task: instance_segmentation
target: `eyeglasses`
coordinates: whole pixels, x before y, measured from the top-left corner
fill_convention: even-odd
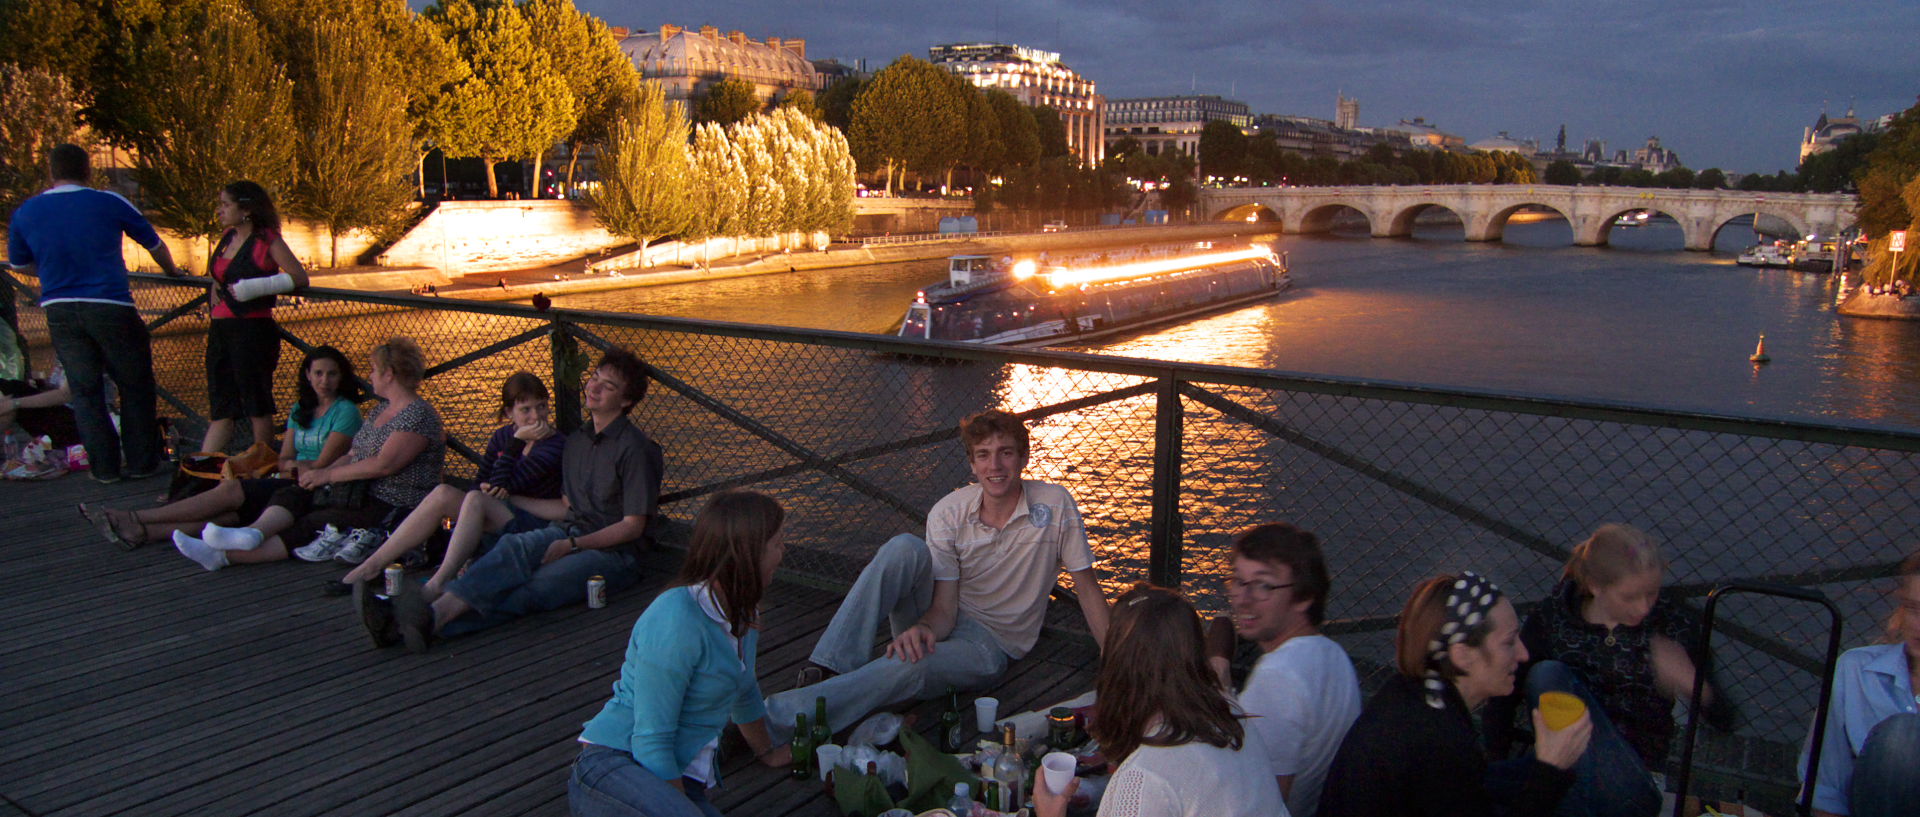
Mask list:
[[[1292,587],[1296,583],[1279,584],[1257,581],[1242,581],[1231,578],[1222,581],[1228,594],[1232,595],[1237,592],[1243,594],[1252,599],[1261,600],[1269,598],[1279,590]]]

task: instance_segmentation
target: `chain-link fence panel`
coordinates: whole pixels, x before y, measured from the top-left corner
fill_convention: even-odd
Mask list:
[[[1496,578],[1522,607],[1549,596],[1570,549],[1599,524],[1620,520],[1648,530],[1664,545],[1670,591],[1693,604],[1717,583],[1753,579],[1824,588],[1845,613],[1849,646],[1870,641],[1888,609],[1877,582],[1919,537],[1920,520],[1905,512],[1920,495],[1920,435],[1356,382],[1055,352],[1029,352],[841,333],[315,289],[277,313],[286,336],[276,396],[290,406],[301,356],[320,343],[341,348],[361,369],[372,346],[395,334],[419,341],[431,367],[421,393],[440,410],[452,438],[472,452],[499,423],[499,384],[515,370],[532,371],[553,386],[560,407],[605,347],[627,346],[651,366],[649,390],[633,419],[666,449],[663,513],[685,524],[713,492],[742,486],[774,494],[793,512],[787,569],[828,583],[848,583],[879,545],[898,532],[921,532],[928,508],[970,478],[955,428],[963,416],[992,407],[1026,416],[1033,436],[1028,476],[1065,484],[1078,500],[1109,593],[1154,575],[1178,580],[1206,613],[1222,612],[1231,533],[1254,523],[1284,519],[1320,534],[1334,578],[1329,626],[1372,684],[1391,670],[1394,618],[1412,586],[1435,573],[1472,569]],[[1722,609],[1716,672],[1744,716],[1737,734],[1708,737],[1702,764],[1726,764],[1755,779],[1792,780],[1792,756],[1816,704],[1823,643],[1804,611],[1749,601]],[[191,425],[205,413],[205,286],[138,275],[135,298],[154,330],[155,366],[168,413]],[[29,282],[20,319],[40,368],[51,364]],[[454,458],[449,470],[470,477],[471,463]]]

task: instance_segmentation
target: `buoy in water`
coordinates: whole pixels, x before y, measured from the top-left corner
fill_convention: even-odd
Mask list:
[[[1765,337],[1763,332],[1759,337],[1755,351],[1749,358],[1751,362],[1758,364],[1763,364],[1769,362],[1770,358],[1767,353],[1765,347]]]

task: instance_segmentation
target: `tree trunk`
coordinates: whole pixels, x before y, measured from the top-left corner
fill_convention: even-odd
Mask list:
[[[884,173],[885,171],[884,192],[889,196],[893,195],[893,182],[894,166],[893,162],[890,158],[885,164]]]
[[[578,144],[570,146],[569,153],[569,160],[566,175],[566,192],[568,196],[572,196],[575,185],[575,173],[579,156]]]
[[[430,151],[420,153],[417,162],[417,170],[416,174],[418,194],[423,201],[427,195],[424,188],[424,163]],[[446,191],[442,190],[443,199]]]
[[[494,157],[482,155],[482,158],[488,185],[489,199],[499,199],[499,190],[497,180],[497,169]]]
[[[535,154],[532,177],[529,181],[527,195],[528,199],[537,199],[541,197],[544,191],[541,174],[544,152]]]
[[[338,268],[338,235],[337,230],[331,223],[328,227],[330,245],[329,268]]]

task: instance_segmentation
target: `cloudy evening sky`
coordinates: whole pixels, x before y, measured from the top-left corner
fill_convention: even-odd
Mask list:
[[[1359,99],[1362,126],[1390,126],[1418,115],[1471,143],[1503,131],[1549,145],[1563,122],[1574,149],[1588,138],[1605,139],[1609,151],[1636,147],[1655,134],[1690,167],[1769,172],[1795,165],[1801,131],[1825,109],[1839,116],[1852,101],[1863,118],[1903,110],[1920,95],[1920,21],[1910,0],[1848,0],[1766,3],[1675,0],[1659,3],[1358,0],[1291,2],[1264,0],[971,0],[964,2],[861,0],[816,4],[769,0],[646,1],[576,0],[581,8],[613,24],[654,31],[661,23],[739,29],[757,40],[769,36],[805,38],[810,58],[866,59],[871,70],[904,53],[925,59],[930,44],[988,40],[1053,50],[1110,98],[1201,92],[1232,96],[1263,112],[1333,118],[1336,92]]]

